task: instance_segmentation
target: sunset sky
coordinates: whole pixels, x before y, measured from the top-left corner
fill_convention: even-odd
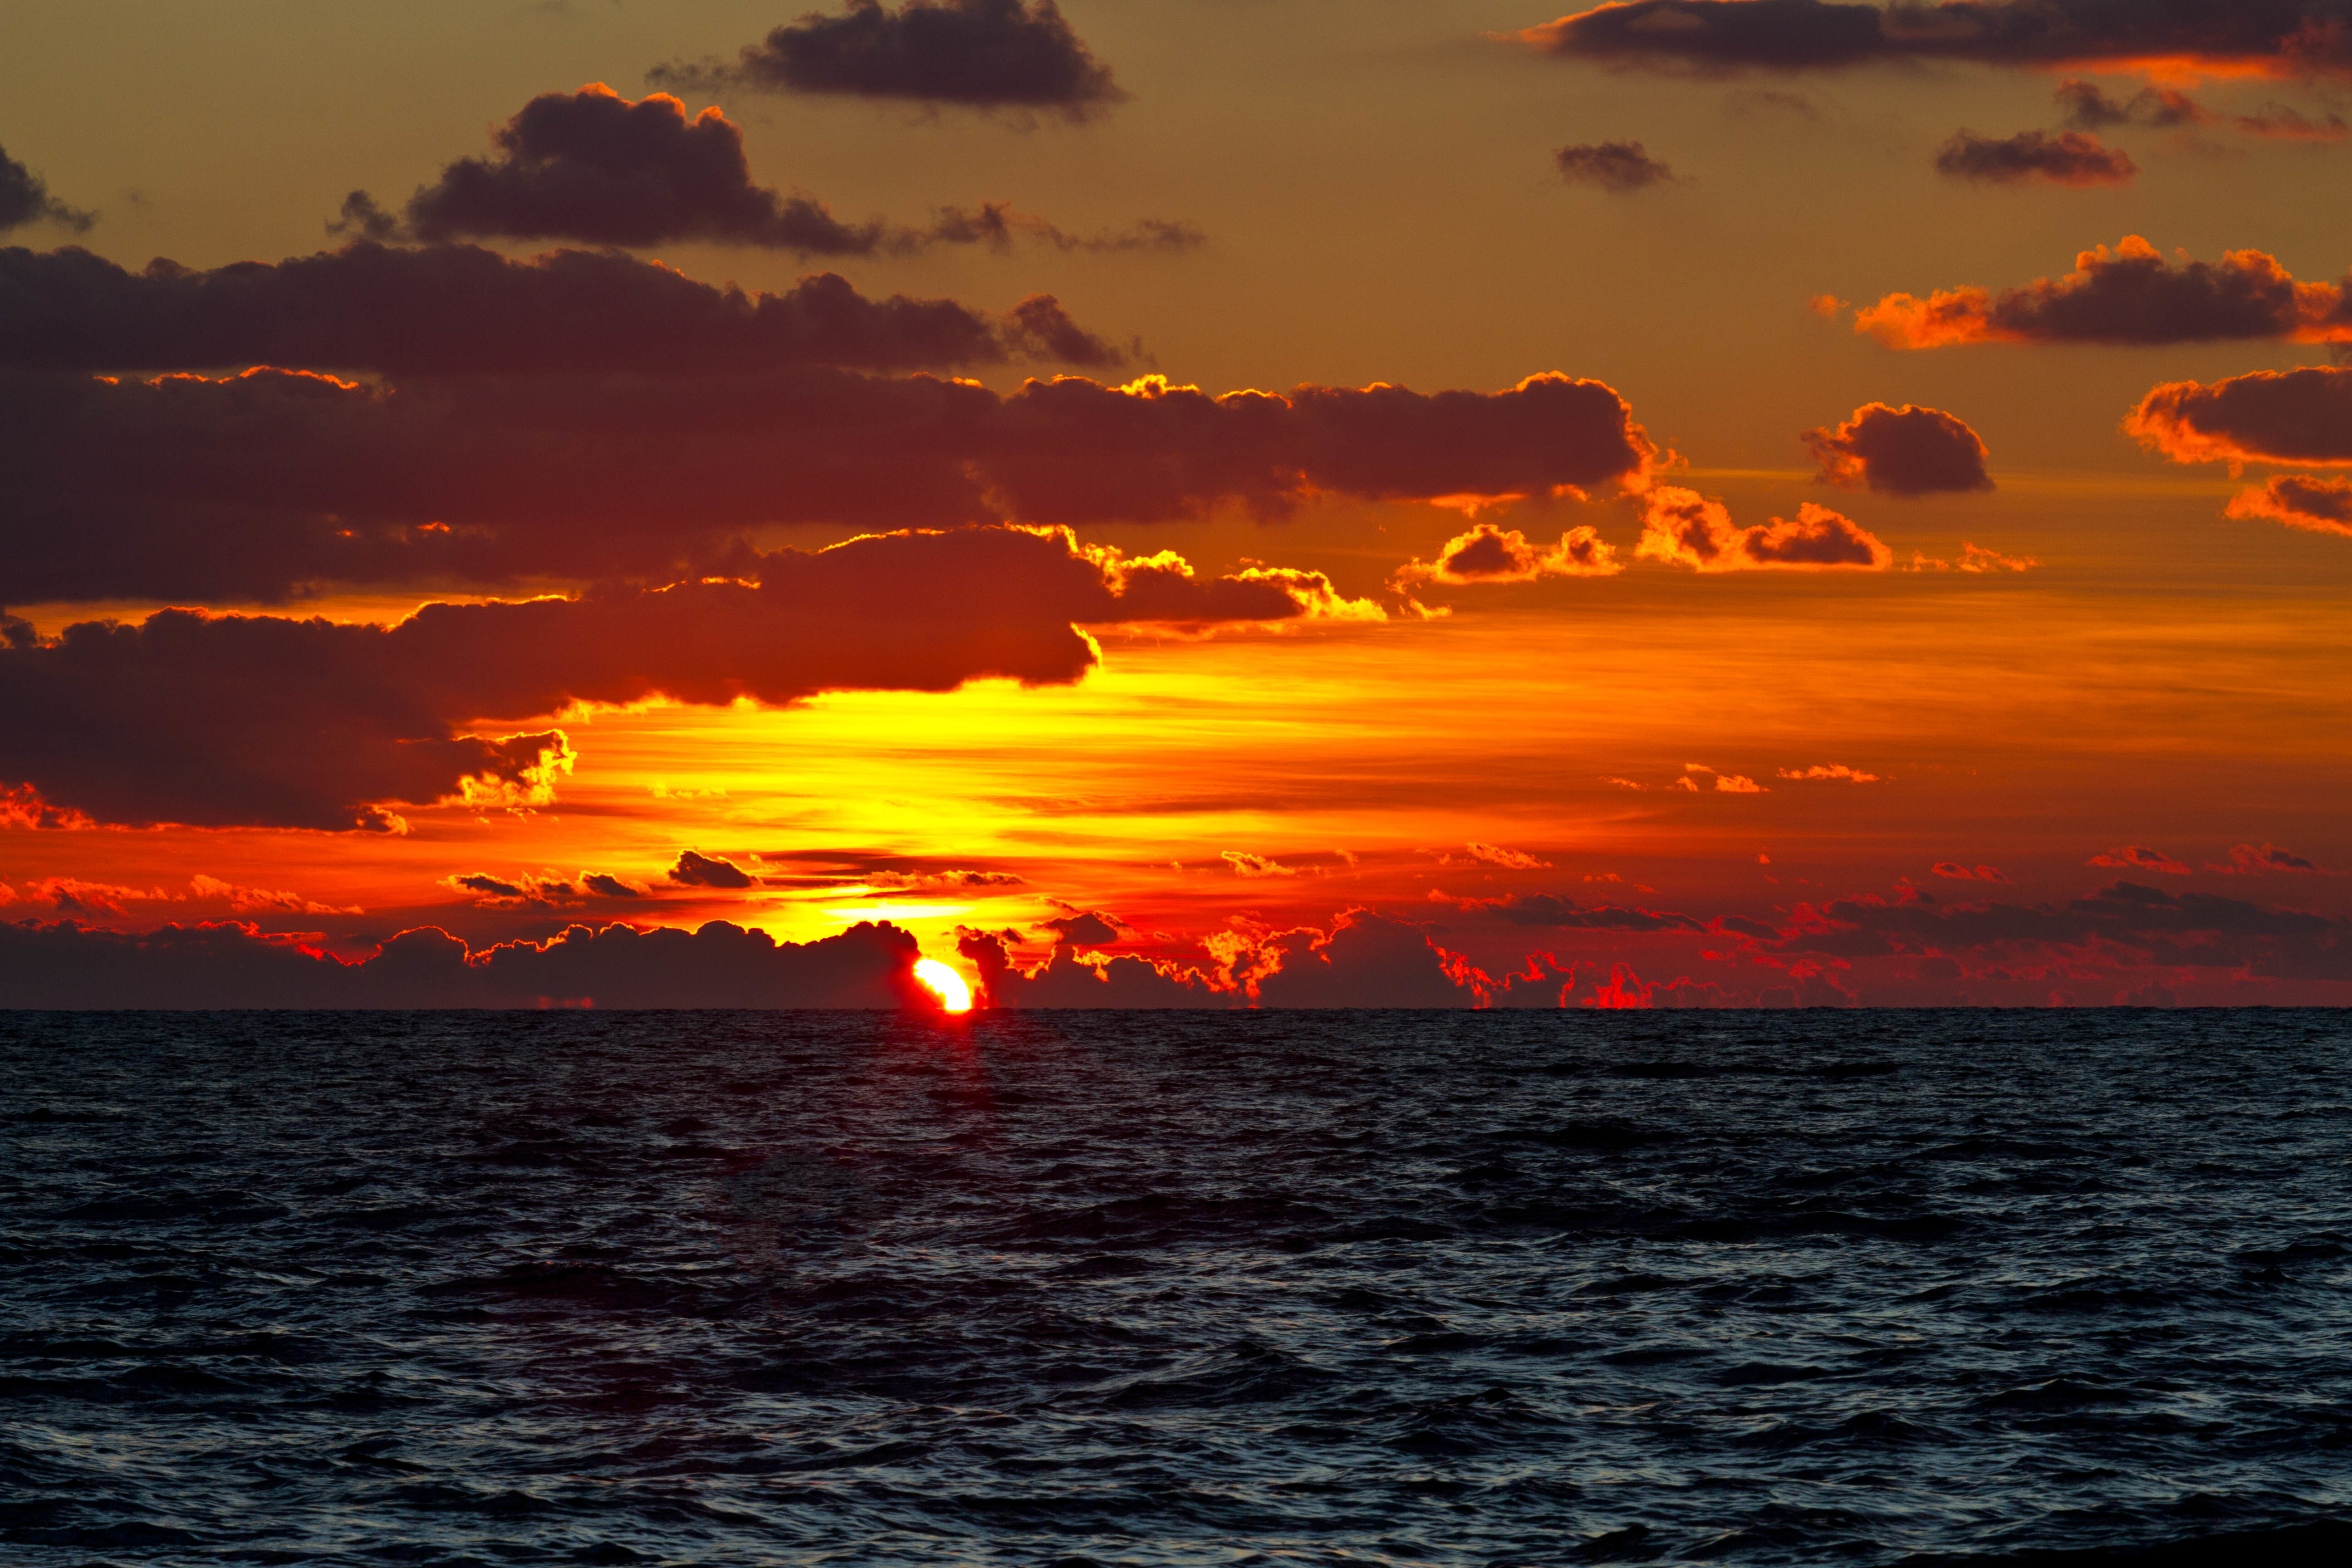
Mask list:
[[[1638,0],[1566,14],[1507,0],[865,0],[813,13],[735,0],[420,0],[397,7],[85,0],[18,8],[0,86],[0,1005],[922,1005],[915,958],[947,961],[997,1006],[2352,1004],[2352,0]]]

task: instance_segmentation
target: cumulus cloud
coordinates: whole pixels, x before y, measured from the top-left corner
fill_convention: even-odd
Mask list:
[[[1052,357],[1057,341],[1036,331],[1036,312],[1059,307],[1041,295],[999,318],[949,300],[869,299],[835,273],[809,275],[785,292],[752,292],[699,283],[664,265],[610,251],[558,250],[521,262],[468,244],[394,248],[364,240],[308,257],[197,270],[161,258],[136,273],[76,247],[46,253],[0,247],[0,366],[47,370],[203,370],[261,365],[407,375],[612,374],[703,378],[820,364],[883,371],[1003,363],[1009,356]],[[1084,350],[1076,363],[1098,363],[1099,339],[1061,339]]]
[[[1987,447],[1976,432],[1957,416],[1937,409],[1906,405],[1897,407],[1875,402],[1860,406],[1849,419],[1835,426],[1809,430],[1801,437],[1819,464],[1822,479],[1846,488],[1862,488],[1903,497],[1994,489],[1986,469]]]
[[[2124,151],[2105,147],[2089,133],[2069,131],[2052,135],[2034,129],[1994,139],[1965,129],[1958,132],[1937,150],[1933,164],[1939,174],[1977,183],[2011,184],[2038,181],[2075,188],[2127,183],[2137,174],[2137,165]]]
[[[1339,914],[1328,932],[1307,928],[1277,934],[1256,947],[1247,985],[1253,999],[1265,1007],[1359,1007],[1423,1008],[1465,1006],[1473,1001],[1467,963],[1435,942],[1426,927],[1357,908]]]
[[[681,852],[677,860],[667,874],[670,880],[681,886],[726,890],[746,889],[757,885],[755,879],[725,858],[705,856],[689,848]]]
[[[2266,841],[2259,846],[2241,844],[2231,847],[2229,864],[2208,866],[2212,869],[2229,874],[2257,875],[2272,872],[2328,874],[2316,862]]]
[[[1474,841],[1465,847],[1471,859],[1505,869],[1517,870],[1549,868],[1550,864],[1525,852],[1486,843]]]
[[[1066,530],[992,527],[861,537],[818,552],[782,551],[746,559],[744,578],[697,580],[657,590],[608,588],[574,599],[429,605],[394,626],[164,610],[136,625],[80,623],[45,641],[16,621],[0,648],[0,781],[29,787],[45,806],[113,824],[398,829],[394,805],[459,798],[488,805],[543,805],[573,759],[562,730],[497,731],[581,703],[789,701],[835,689],[946,690],[987,675],[1041,684],[1076,680],[1099,657],[1079,625],[1259,623],[1302,619],[1348,606],[1318,574],[1271,572],[1204,579],[1170,553],[1130,559],[1111,547],[1081,545]],[[679,862],[683,877],[717,874],[691,857]]]
[[[1898,292],[1856,312],[1854,326],[1893,348],[1921,349],[1979,342],[2151,344],[2227,340],[2352,341],[2352,284],[2298,283],[2273,257],[2256,250],[2228,251],[2218,263],[2195,262],[2182,250],[2168,260],[2142,237],[2129,236],[2112,249],[2102,246],[2077,254],[2075,271],[1994,294],[1974,285],[1936,291],[1924,300]]]
[[[1866,530],[1838,513],[1811,503],[1802,504],[1796,521],[1780,519],[1742,529],[1734,525],[1723,502],[1680,487],[1658,486],[1650,491],[1645,510],[1643,532],[1634,550],[1637,557],[1707,572],[1760,569],[1817,570],[1838,569],[1885,570],[1892,563],[1892,551]]]
[[[72,208],[52,198],[44,182],[23,163],[8,156],[4,148],[0,150],[0,233],[39,222],[50,222],[79,231],[86,231],[95,222],[95,215]]]
[[[1588,185],[1615,194],[1631,194],[1675,181],[1670,166],[1649,156],[1640,142],[1606,142],[1598,143],[1568,145],[1558,150],[1554,155],[1559,173],[1567,183]]]
[[[1412,559],[1391,576],[1391,585],[1401,592],[1431,582],[1457,585],[1526,582],[1547,576],[1606,576],[1623,570],[1613,550],[1589,524],[1565,531],[1556,543],[1548,546],[1527,539],[1521,531],[1480,522],[1444,543],[1433,563]]]
[[[16,601],[148,597],[176,603],[278,599],[316,582],[508,584],[544,577],[656,580],[730,571],[744,533],[762,524],[808,521],[883,529],[992,515],[1047,523],[1173,521],[1234,504],[1261,518],[1285,516],[1320,494],[1389,500],[1643,480],[1658,454],[1622,398],[1602,384],[1547,374],[1496,394],[1316,386],[1214,396],[1153,377],[1118,387],[1076,376],[1028,382],[1012,393],[922,376],[890,381],[812,369],[770,374],[644,379],[446,376],[379,385],[270,369],[217,380],[175,374],[151,381],[0,374],[0,535]]]
[[[2232,498],[2224,514],[2234,520],[2266,520],[2305,530],[2352,536],[2352,479],[2318,478],[2307,476],[2275,476],[2260,487],[2251,487]]]
[[[844,95],[977,109],[1048,111],[1077,121],[1125,99],[1109,68],[1096,58],[1049,0],[911,0],[894,12],[876,0],[851,0],[838,16],[813,13],[742,49],[737,62],[660,66],[648,75],[667,85],[742,86],[769,90]]]
[[[1057,941],[1045,961],[1024,969],[1013,958],[1005,934],[960,928],[957,934],[959,953],[971,963],[980,978],[980,1002],[989,1008],[1124,1008],[1225,1007],[1236,1005],[1239,996],[1194,967],[1138,954],[1082,953],[1076,942]]]
[[[2235,466],[2249,462],[2327,466],[2352,464],[2352,367],[2305,367],[2291,371],[2252,373],[2209,384],[2189,381],[2162,384],[2150,391],[2126,421],[2125,429],[2145,446],[2179,463],[2222,462]],[[2283,496],[2284,500],[2320,500],[2325,496]]]
[[[1881,775],[1857,770],[1844,764],[1815,764],[1801,770],[1776,769],[1777,776],[1790,780],[1811,781],[1836,780],[1859,784],[1881,781]]]
[[[2118,4],[2114,0],[1898,0],[1885,7],[1845,0],[1613,0],[1518,34],[1520,40],[1547,54],[1618,68],[1713,75],[1756,69],[1784,71],[1845,68],[1896,60],[1948,60],[2026,68],[2070,67],[2100,71],[2260,73],[2284,77],[2352,72],[2352,4],[2345,0],[2173,0],[2162,5]]]
[[[433,926],[402,932],[364,961],[344,963],[299,935],[268,934],[243,921],[165,926],[131,934],[61,921],[0,924],[0,1006],[44,1008],[536,1007],[559,1003],[611,1007],[937,1008],[937,1002],[911,975],[919,949],[912,935],[893,926],[865,923],[809,944],[778,943],[766,933],[713,921],[695,930],[572,926],[549,942],[512,942],[478,951]]]
[[[2161,852],[2144,846],[2129,845],[2111,852],[2094,856],[2085,863],[2092,866],[2111,868],[2147,870],[2166,875],[2186,876],[2191,874],[2191,868],[2183,863]]]

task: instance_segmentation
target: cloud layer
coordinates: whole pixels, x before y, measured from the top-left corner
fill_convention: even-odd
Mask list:
[[[1821,467],[1820,478],[1830,483],[1907,497],[1943,492],[1989,490],[1995,487],[1986,471],[1987,447],[1974,430],[1957,416],[1937,409],[1906,405],[1897,407],[1875,402],[1864,405],[1837,426],[1805,431],[1801,438]]]
[[[875,0],[850,0],[838,16],[812,13],[744,48],[735,63],[662,67],[649,74],[655,81],[676,85],[740,85],[770,90],[901,100],[986,110],[1048,110],[1079,120],[1127,97],[1049,0],[909,0],[895,12]]]

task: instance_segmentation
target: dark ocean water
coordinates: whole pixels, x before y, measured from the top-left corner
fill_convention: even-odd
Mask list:
[[[713,1564],[1853,1563],[2168,1542],[2352,1515],[2352,1018],[2336,1012],[1812,1014],[1024,1014],[944,1024],[875,1014],[0,1015],[0,1561],[18,1564],[660,1563]]]

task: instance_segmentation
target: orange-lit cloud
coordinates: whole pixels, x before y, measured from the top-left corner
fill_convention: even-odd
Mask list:
[[[2273,872],[2328,874],[2324,868],[2308,858],[2293,853],[2274,844],[2265,842],[2262,845],[2240,844],[2231,847],[2229,863],[2217,865],[2209,863],[2208,868],[2227,874],[2257,875]]]
[[[2163,384],[2151,390],[2125,422],[2126,431],[2174,462],[2273,463],[2330,466],[2352,464],[2352,368],[2305,367],[2286,372],[2257,372],[2209,384],[2189,381]]]
[[[2231,500],[2224,515],[2237,520],[2266,520],[2309,531],[2352,535],[2352,479],[2300,476],[2275,476],[2261,486],[2245,489]]]
[[[1811,570],[1885,570],[1893,562],[1892,551],[1875,536],[1841,514],[1811,503],[1803,503],[1795,521],[1774,518],[1769,523],[1738,528],[1722,502],[1680,487],[1660,486],[1650,490],[1644,512],[1644,531],[1635,548],[1635,557],[1710,572],[1758,569]]]
[[[1933,874],[1940,878],[1963,880],[1979,880],[2000,883],[2009,883],[2011,879],[1998,868],[1988,865],[1979,865],[1973,868],[1956,862],[1938,862],[1932,868]]]
[[[1816,764],[1801,770],[1777,769],[1777,776],[1784,779],[1807,781],[1835,780],[1855,783],[1881,782],[1881,775],[1860,771],[1844,764]]]
[[[1606,576],[1622,571],[1614,550],[1588,524],[1566,530],[1556,543],[1548,546],[1528,540],[1522,532],[1483,521],[1445,542],[1433,563],[1413,559],[1391,575],[1391,586],[1402,592],[1426,583],[1461,584],[1526,582],[1547,576]]]
[[[2191,874],[2191,868],[2171,857],[2144,846],[2130,845],[2111,852],[2093,856],[2085,864],[2096,867],[2152,871],[2162,874],[2184,876]]]
[[[1857,408],[1850,418],[1836,426],[1809,430],[1801,437],[1819,465],[1822,480],[1847,488],[1863,488],[1899,496],[1991,489],[1995,486],[1986,471],[1987,447],[1977,433],[1959,418],[1944,411],[1909,405],[1898,407],[1874,402]]]
[[[2079,253],[2074,272],[1995,293],[1972,286],[1936,291],[1924,300],[1898,292],[1856,312],[1854,327],[1893,348],[1919,349],[1982,342],[2146,344],[2227,340],[2352,341],[2352,294],[2345,284],[2297,282],[2273,257],[2256,250],[2228,251],[2217,264],[2195,261],[2180,251],[2169,261],[2145,239],[2132,235],[2112,249],[2103,246]]]
[[[1986,137],[1962,129],[1938,149],[1933,163],[1939,174],[1977,183],[2012,184],[2037,181],[2074,188],[2126,184],[2138,171],[2127,153],[2103,145],[2096,137],[2075,130],[2052,134],[2030,130],[2001,138]]]

